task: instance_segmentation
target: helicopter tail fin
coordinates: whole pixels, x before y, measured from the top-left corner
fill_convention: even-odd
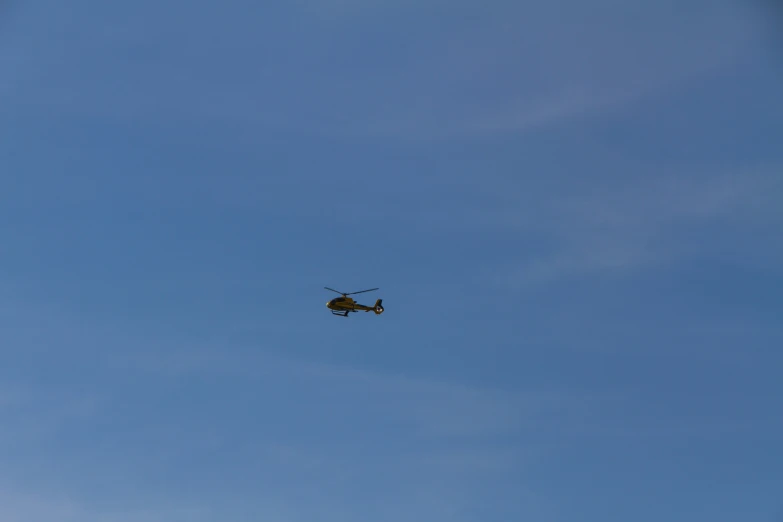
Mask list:
[[[382,299],[378,299],[375,303],[374,307],[374,311],[376,315],[380,315],[384,310],[382,306]]]

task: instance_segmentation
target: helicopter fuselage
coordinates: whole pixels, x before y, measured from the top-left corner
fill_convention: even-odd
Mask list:
[[[327,302],[325,306],[331,310],[333,314],[338,315],[347,316],[348,313],[361,311],[370,312],[370,311],[375,312],[376,315],[380,315],[384,311],[382,305],[381,307],[382,300],[379,298],[373,306],[368,306],[357,303],[351,297],[337,297]]]

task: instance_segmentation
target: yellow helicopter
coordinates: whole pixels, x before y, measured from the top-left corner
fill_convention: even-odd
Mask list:
[[[324,288],[342,295],[342,297],[336,297],[325,304],[331,310],[332,314],[345,317],[351,312],[365,311],[366,312],[373,311],[376,315],[380,315],[385,310],[382,306],[382,299],[378,299],[372,307],[363,305],[357,303],[351,298],[346,296],[378,290],[378,288],[349,293],[344,293],[325,286]]]

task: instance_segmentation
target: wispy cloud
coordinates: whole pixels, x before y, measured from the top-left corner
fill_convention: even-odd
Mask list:
[[[100,397],[89,395],[66,394],[61,392],[45,391],[26,386],[0,388],[0,421],[4,427],[0,434],[0,439],[6,447],[14,448],[18,446],[47,440],[56,435],[61,427],[67,423],[85,419],[100,411],[102,404]]]
[[[352,103],[366,104],[351,122],[329,121],[331,132],[371,133],[409,139],[439,138],[501,132],[528,131],[597,112],[610,111],[679,86],[706,73],[732,65],[757,41],[757,19],[742,5],[706,3],[680,12],[665,3],[641,7],[608,0],[587,6],[576,2],[555,7],[542,2],[504,3],[483,7],[480,15],[465,5],[431,3],[394,7],[417,21],[436,13],[440,14],[439,29],[424,36],[415,29],[407,34],[418,51],[403,61],[392,61],[393,65],[373,69],[370,75],[353,74],[352,82],[339,81],[346,94],[351,93]],[[322,85],[330,93],[330,77]],[[375,19],[367,15],[362,20],[369,23]],[[365,13],[368,5],[355,11]],[[309,4],[330,5],[329,1]],[[373,100],[384,100],[381,106]]]
[[[547,438],[568,429],[569,419],[580,418],[595,399],[556,390],[504,390],[467,386],[424,377],[412,377],[270,355],[256,347],[251,351],[229,346],[124,337],[113,345],[104,370],[154,390],[178,390],[176,394],[195,392],[184,405],[160,393],[154,413],[129,409],[122,388],[107,387],[104,404],[83,430],[120,412],[130,433],[107,444],[99,433],[92,434],[97,453],[80,448],[75,457],[102,460],[100,468],[83,470],[81,490],[64,496],[63,474],[55,475],[56,488],[26,489],[19,482],[0,491],[0,517],[10,522],[92,520],[128,522],[245,520],[241,516],[271,517],[282,522],[303,522],[317,516],[327,520],[397,520],[414,516],[474,520],[465,510],[481,509],[488,497],[502,503],[507,510],[545,520],[551,507],[522,485],[525,463],[549,445]],[[257,490],[250,499],[245,492],[232,493],[230,485],[192,498],[193,505],[209,506],[210,510],[176,510],[150,503],[148,512],[135,509],[149,489],[96,498],[88,493],[90,483],[114,465],[131,472],[123,452],[160,470],[204,459],[229,459],[214,469],[208,483],[217,486],[223,479],[234,485],[246,475]],[[41,405],[52,401],[38,394],[27,405],[44,415]],[[236,454],[241,454],[242,471],[227,470]],[[365,492],[363,499],[355,499],[355,489],[360,482]],[[29,432],[24,425],[14,425],[17,437]],[[205,390],[205,383],[218,384],[219,391]],[[179,408],[197,411],[197,415],[179,413]],[[0,482],[12,479],[0,471]],[[257,423],[247,423],[248,416],[259,419]],[[252,388],[252,397],[241,395]]]
[[[778,202],[783,194],[782,167],[773,166],[732,172],[685,175],[669,174],[606,180],[600,183],[590,179],[590,187],[577,182],[569,186],[566,193],[553,197],[550,204],[536,206],[533,214],[522,209],[503,211],[490,220],[520,231],[539,234],[548,238],[551,244],[549,255],[526,258],[505,283],[522,284],[539,283],[598,271],[635,269],[687,258],[698,253],[704,254],[706,245],[697,239],[708,233],[716,234],[718,246],[727,236],[740,239],[734,226],[769,232],[769,227],[783,224],[783,212]],[[782,255],[783,244],[770,235],[771,241],[763,244],[772,255]]]
[[[386,136],[409,141],[535,129],[598,111],[613,110],[738,60],[756,39],[755,20],[742,7],[711,3],[681,13],[667,4],[633,5],[605,0],[596,5],[504,2],[483,7],[445,3],[372,6],[341,2],[306,2],[336,15],[340,23],[300,12],[297,19],[320,44],[312,47],[299,42],[285,47],[283,57],[259,51],[283,35],[271,25],[275,19],[261,15],[261,26],[243,24],[221,48],[212,48],[210,39],[189,36],[212,21],[193,13],[188,26],[179,27],[176,40],[167,37],[171,28],[162,21],[136,32],[125,21],[105,20],[78,26],[78,33],[65,30],[60,47],[79,53],[79,84],[71,71],[59,67],[61,51],[30,44],[26,61],[44,60],[17,76],[17,96],[35,96],[34,103],[70,112],[75,97],[81,97],[80,114],[136,123],[164,116],[172,122],[184,120],[238,123],[251,130],[284,129],[336,136]],[[82,27],[102,27],[108,23],[122,26],[122,31],[89,35]],[[120,69],[110,49],[133,55]],[[158,53],[143,52],[148,42],[157,39]],[[104,40],[100,47],[91,44],[96,37]],[[249,45],[245,29],[255,34]],[[47,81],[48,75],[59,75],[56,82]],[[149,22],[147,17],[127,18],[133,20]],[[250,75],[247,62],[255,64]]]
[[[309,383],[302,390],[329,389],[330,394],[311,398],[336,414],[359,418],[366,422],[387,422],[402,428],[410,436],[469,440],[518,434],[552,413],[568,416],[570,407],[580,409],[590,400],[583,396],[560,393],[554,390],[497,390],[472,387],[430,379],[387,374],[341,366],[279,357],[264,352],[240,353],[229,350],[190,346],[183,352],[169,346],[165,351],[137,352],[112,358],[113,365],[126,371],[141,371],[154,374],[187,376],[208,375],[234,375],[246,379],[269,379]],[[342,411],[347,403],[353,412]]]
[[[29,492],[0,484],[0,520],[7,522],[39,522],[43,521],[60,522],[81,522],[89,520],[99,522],[189,522],[216,521],[216,518],[207,518],[207,514],[202,510],[188,508],[128,510],[107,510],[98,508],[90,503],[59,494]],[[0,471],[0,480],[7,483],[11,480]]]

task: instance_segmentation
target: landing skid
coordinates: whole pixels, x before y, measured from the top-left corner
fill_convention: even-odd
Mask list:
[[[348,317],[349,311],[341,312],[335,311],[331,311],[332,315],[347,317]]]

